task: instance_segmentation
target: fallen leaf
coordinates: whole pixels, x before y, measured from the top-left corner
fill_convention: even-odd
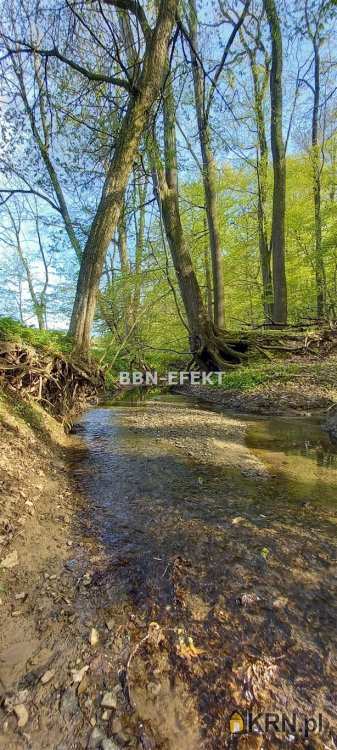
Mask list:
[[[73,682],[74,683],[81,683],[82,680],[85,674],[88,670],[89,669],[89,665],[85,665],[85,666],[80,669],[81,670],[72,669],[71,671]]]
[[[56,670],[47,670],[42,676],[40,681],[41,681],[42,684],[46,684],[54,677],[55,671]]]
[[[6,569],[10,569],[17,565],[18,563],[18,554],[16,550],[12,551],[14,552],[8,554],[6,557],[1,560],[0,567]]]
[[[90,643],[93,647],[97,645],[99,641],[99,634],[96,628],[92,628],[91,630],[90,637]]]
[[[197,657],[205,652],[205,649],[197,648],[194,644],[192,637],[185,634],[183,630],[179,629],[178,632],[178,649],[179,655],[183,657],[188,659]]]
[[[14,707],[14,713],[16,714],[18,721],[18,727],[22,728],[27,724],[29,716],[28,712],[26,708],[23,704],[16,704]]]

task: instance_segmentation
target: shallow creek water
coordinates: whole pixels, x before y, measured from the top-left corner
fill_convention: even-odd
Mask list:
[[[85,445],[74,465],[75,480],[86,499],[86,512],[81,521],[85,539],[97,541],[104,553],[104,568],[96,578],[101,609],[133,610],[143,627],[155,619],[166,634],[166,666],[153,667],[153,658],[134,659],[132,691],[143,718],[150,722],[160,747],[180,750],[229,747],[228,718],[233,709],[296,712],[301,717],[323,713],[323,727],[317,747],[334,747],[335,732],[337,669],[336,642],[337,605],[336,600],[337,566],[337,453],[316,418],[278,417],[258,418],[230,415],[218,409],[185,401],[182,397],[163,396],[158,399],[110,403],[87,411],[75,426]],[[302,746],[300,725],[297,732],[273,739],[279,747]],[[161,668],[167,683],[155,696],[145,687],[159,681]]]

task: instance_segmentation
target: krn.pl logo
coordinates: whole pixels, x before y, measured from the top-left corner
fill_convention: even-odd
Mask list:
[[[231,734],[241,733],[244,729],[244,721],[242,715],[237,711],[233,711],[233,712],[230,717],[229,722],[229,730]]]

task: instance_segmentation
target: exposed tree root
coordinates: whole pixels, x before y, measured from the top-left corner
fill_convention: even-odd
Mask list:
[[[234,368],[261,354],[270,360],[272,353],[300,355],[327,356],[337,345],[337,327],[330,325],[326,325],[315,330],[309,329],[299,331],[295,325],[295,330],[290,326],[284,329],[250,330],[236,333],[222,331],[215,329],[203,335],[196,335],[190,338],[191,353],[193,358],[190,367],[195,363],[201,370],[212,371],[219,371]]]
[[[71,415],[81,410],[86,402],[91,401],[96,398],[105,383],[102,371],[95,366],[76,362],[66,358],[62,355],[34,349],[24,345],[0,340],[0,384],[8,391],[13,394],[19,392],[22,397],[26,396],[38,402],[55,417],[64,422],[68,420]]]

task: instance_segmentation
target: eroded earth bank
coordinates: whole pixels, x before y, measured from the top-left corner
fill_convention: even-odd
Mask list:
[[[335,748],[336,739],[336,494],[337,456],[317,421],[300,418],[239,419],[173,398],[128,406],[118,405],[89,409],[78,421],[73,435],[66,439],[50,420],[30,425],[7,407],[2,410],[2,487],[4,499],[1,535],[1,748],[88,748],[147,750],[220,750],[224,748]],[[265,731],[263,715],[253,733],[229,734],[229,718],[233,710],[298,715],[297,731]],[[322,730],[305,739],[301,732],[305,718],[322,716]]]

